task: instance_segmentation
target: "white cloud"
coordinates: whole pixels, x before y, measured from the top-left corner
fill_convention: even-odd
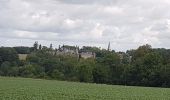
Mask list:
[[[115,6],[116,7],[112,6],[108,6],[104,7],[104,9],[102,7],[101,11],[103,9],[104,11],[104,12],[112,14],[123,14],[123,9]]]
[[[32,39],[48,41],[53,41],[57,40],[59,42],[71,44],[90,45],[94,45],[98,46],[107,47],[108,42],[111,40],[112,48],[118,50],[125,50],[131,48],[135,48],[142,44],[148,43],[156,47],[163,47],[170,48],[167,43],[170,39],[170,14],[167,9],[170,9],[170,1],[168,0],[119,0],[1,0],[0,3],[0,41],[3,41],[2,37],[10,39],[15,37],[16,44],[18,44],[17,39]],[[12,43],[15,44],[15,42]]]
[[[100,23],[97,23],[93,30],[91,31],[90,32],[89,36],[92,37],[97,38],[101,38],[103,34],[104,28]]]

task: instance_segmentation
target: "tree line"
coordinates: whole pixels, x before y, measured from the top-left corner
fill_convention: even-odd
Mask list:
[[[36,42],[33,47],[0,47],[0,75],[3,76],[25,77],[34,78],[51,79],[83,82],[98,83],[122,85],[144,86],[163,87],[170,87],[170,49],[158,48],[153,48],[148,44],[141,46],[134,50],[128,50],[125,52],[120,52],[110,51],[102,49],[95,47],[87,47],[80,50],[86,50],[91,51],[96,53],[96,58],[91,58],[87,59],[79,58],[69,55],[54,55],[48,52],[54,49],[51,44],[49,48],[44,46],[39,45]],[[27,59],[25,60],[19,60],[18,54],[28,54]]]

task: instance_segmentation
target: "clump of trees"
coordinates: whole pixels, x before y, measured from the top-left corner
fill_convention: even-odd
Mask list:
[[[0,76],[15,76],[36,78],[51,79],[61,80],[74,81],[84,82],[103,83],[108,84],[131,85],[143,86],[166,87],[170,87],[170,49],[154,49],[149,45],[144,45],[135,50],[129,50],[126,52],[121,52],[109,51],[95,47],[84,47],[79,50],[83,50],[82,51],[86,50],[96,52],[96,59],[91,58],[87,59],[79,58],[69,55],[55,55],[49,52],[53,51],[52,43],[49,48],[44,46],[38,45],[37,41],[33,47],[3,47],[0,48]],[[24,54],[28,54],[27,61],[20,61],[17,54]]]

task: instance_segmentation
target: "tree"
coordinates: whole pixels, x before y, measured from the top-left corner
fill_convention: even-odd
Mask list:
[[[152,50],[151,45],[146,44],[146,45],[141,46],[136,50],[135,51],[133,55],[132,61],[134,61],[134,63],[136,59],[144,57],[146,54],[151,52]]]
[[[31,53],[31,48],[30,47],[26,47],[20,46],[18,47],[14,47],[14,48],[18,54],[27,54]]]
[[[56,79],[60,80],[64,79],[64,74],[58,70],[57,69],[53,70],[53,72],[51,73],[51,77],[54,79]]]
[[[38,42],[36,41],[33,46],[35,52],[36,50],[37,52],[38,46]]]
[[[90,59],[85,59],[87,60],[81,60],[78,64],[77,69],[78,67],[77,71],[78,69],[78,77],[80,82],[93,82],[93,71],[95,62],[94,61]]]
[[[40,43],[39,48],[40,51],[42,49],[42,45]]]
[[[10,67],[10,69],[8,73],[9,76],[15,76],[15,77],[19,75],[19,67],[15,66],[11,66],[13,67]]]
[[[111,76],[110,67],[109,66],[105,66],[100,64],[96,64],[96,65],[93,71],[93,79],[95,83],[109,83],[110,81],[110,74]]]
[[[163,66],[162,66],[160,71],[160,75],[162,82],[162,86],[165,87],[170,87],[170,64],[167,65]]]
[[[130,50],[126,52],[121,52],[109,51],[105,49],[101,49],[96,47],[84,47],[79,51],[84,52],[95,52],[97,55],[96,59],[89,58],[87,59],[78,58],[78,57],[74,55],[65,54],[57,55],[59,54],[54,55],[53,53],[52,44],[50,44],[50,48],[43,46],[39,45],[39,51],[38,48],[38,42],[35,42],[34,47],[31,48],[27,47],[16,47],[12,48],[8,47],[0,47],[0,75],[5,76],[15,76],[28,77],[41,78],[52,79],[72,81],[89,82],[101,83],[110,84],[133,85],[147,86],[151,86],[170,87],[170,49],[152,49],[150,45],[147,44],[142,46],[135,50]],[[19,61],[18,57],[18,53],[29,53],[25,61]],[[64,47],[74,49],[78,47],[65,45]]]
[[[35,76],[34,72],[35,74],[36,72],[35,67],[33,65],[30,64],[20,67],[19,72],[20,74],[19,75],[23,77],[30,77],[30,78]]]
[[[18,55],[14,48],[5,47],[1,47],[3,48],[0,48],[0,62],[1,62],[0,64],[2,64],[2,62],[9,61],[10,62],[17,62],[19,59]]]
[[[50,49],[52,50],[53,49],[53,45],[51,43],[50,45]]]
[[[8,76],[9,75],[9,71],[11,66],[11,63],[7,61],[6,61],[2,63],[0,69],[2,77],[3,76]]]

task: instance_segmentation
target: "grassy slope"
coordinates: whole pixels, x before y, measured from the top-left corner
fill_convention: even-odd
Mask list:
[[[137,87],[133,87],[109,85],[101,85],[80,83],[70,82],[59,81],[47,80],[32,79],[16,78],[10,78],[0,77],[0,100],[170,100],[170,88],[153,88]]]

